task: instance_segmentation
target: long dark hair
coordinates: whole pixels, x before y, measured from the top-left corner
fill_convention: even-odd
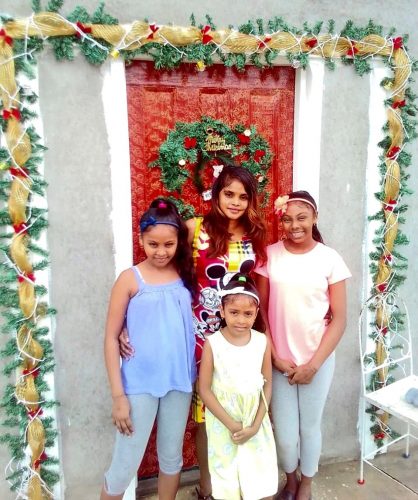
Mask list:
[[[231,278],[227,285],[220,291],[236,291],[236,293],[224,296],[222,296],[221,301],[223,308],[227,302],[230,300],[231,296],[248,293],[254,295],[258,298],[258,302],[254,297],[253,299],[256,306],[259,307],[259,295],[254,281],[249,275],[242,273],[236,273]],[[266,326],[261,314],[260,309],[258,311],[253,327],[256,331],[265,332]],[[227,325],[225,319],[222,317],[220,327],[226,327]],[[251,298],[251,295],[247,296]]]
[[[307,201],[307,206],[314,210],[316,216],[318,211],[316,202],[312,196],[309,192],[303,190],[293,191],[295,192],[288,193],[289,201],[295,198],[299,198],[299,199]],[[324,243],[322,236],[315,222],[312,229],[312,236],[315,241],[322,243]]]
[[[259,262],[265,262],[266,258],[265,244],[266,238],[266,227],[264,222],[259,213],[257,194],[257,184],[255,178],[246,168],[227,163],[214,183],[212,189],[212,205],[210,211],[204,218],[204,227],[210,238],[210,244],[208,257],[224,256],[227,252],[230,235],[228,231],[229,224],[229,220],[220,209],[219,204],[219,198],[221,190],[236,180],[242,183],[248,197],[248,207],[240,220],[247,236],[251,241],[253,249]]]
[[[152,201],[149,208],[142,216],[139,222],[141,233],[146,232],[150,226],[154,226],[155,222],[162,224],[169,224],[176,228],[178,232],[178,242],[176,252],[173,258],[174,265],[182,280],[194,299],[197,297],[197,281],[193,261],[191,248],[188,239],[188,230],[174,203],[167,199],[160,197]]]

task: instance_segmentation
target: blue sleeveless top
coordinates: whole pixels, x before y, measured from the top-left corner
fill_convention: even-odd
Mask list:
[[[145,283],[138,269],[132,266],[138,285],[138,293],[129,300],[126,318],[130,342],[135,350],[134,356],[128,360],[122,360],[121,372],[125,393],[130,395],[146,393],[156,397],[162,397],[172,390],[191,393],[193,384],[196,378],[196,367],[194,354],[195,348],[195,337],[193,331],[193,324],[190,292],[184,285],[181,279],[162,285],[153,285]]]

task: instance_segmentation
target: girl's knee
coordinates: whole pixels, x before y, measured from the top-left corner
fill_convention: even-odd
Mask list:
[[[301,428],[300,432],[301,440],[303,441],[310,440],[314,440],[321,439],[321,424],[319,421],[317,425],[312,425],[306,426]]]
[[[108,472],[105,475],[103,487],[103,490],[107,496],[114,497],[118,497],[124,494],[125,491],[129,485],[131,479],[127,479],[126,475],[120,474],[113,474]]]
[[[159,469],[164,473],[168,475],[174,475],[178,474],[181,470],[183,465],[183,459],[181,453],[174,456],[159,453],[158,456],[159,465]]]

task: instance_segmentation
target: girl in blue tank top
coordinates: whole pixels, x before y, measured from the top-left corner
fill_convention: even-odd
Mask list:
[[[182,446],[196,371],[194,355],[195,345],[191,305],[191,301],[196,289],[191,250],[187,242],[188,231],[175,206],[170,201],[160,198],[153,201],[140,220],[141,243],[146,255],[145,261],[122,272],[113,286],[108,312],[105,337],[105,358],[113,402],[112,409],[112,419],[118,430],[111,465],[106,474],[100,500],[122,499],[124,493],[142,460],[155,418],[157,421],[157,448],[159,463],[158,493],[160,499],[174,500],[177,492],[182,461]],[[118,337],[125,321],[135,354],[128,360],[120,361]]]

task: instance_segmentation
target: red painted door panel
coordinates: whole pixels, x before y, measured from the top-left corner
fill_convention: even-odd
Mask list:
[[[261,71],[254,67],[248,67],[244,73],[219,65],[207,69],[203,72],[196,72],[194,64],[184,64],[176,71],[156,71],[151,62],[135,61],[126,68],[130,146],[134,252],[133,259],[135,263],[142,257],[138,242],[138,218],[156,196],[168,194],[160,181],[160,169],[147,166],[158,157],[158,150],[178,121],[195,122],[205,115],[224,122],[229,126],[241,124],[247,127],[254,125],[256,129],[268,142],[274,156],[269,175],[268,189],[271,193],[270,201],[265,211],[269,232],[267,244],[278,239],[277,221],[272,213],[272,203],[277,196],[290,190],[292,185],[293,139],[295,70],[289,67],[275,67]],[[189,179],[182,188],[181,198],[195,207],[197,214],[204,214],[208,209],[211,202],[204,202]],[[155,436],[153,435],[139,472],[142,477],[156,474],[158,470],[155,449]],[[184,452],[184,464],[186,468],[195,465],[194,448],[192,440],[193,424],[189,422],[186,434]]]

